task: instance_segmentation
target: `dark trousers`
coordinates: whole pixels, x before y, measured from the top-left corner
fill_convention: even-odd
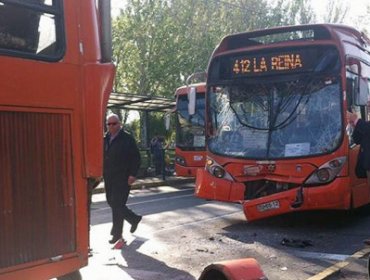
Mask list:
[[[163,163],[162,159],[157,159],[154,161],[155,167],[155,175],[160,175],[162,172],[162,163]]]
[[[136,214],[125,205],[121,205],[123,206],[116,206],[112,207],[112,214],[113,226],[111,232],[112,236],[122,236],[124,219],[125,220],[127,221],[131,224],[135,223],[138,219],[140,217]]]
[[[111,234],[115,237],[122,236],[124,219],[131,224],[135,223],[139,218],[140,216],[136,214],[126,206],[127,200],[129,196],[130,190],[131,187],[124,183],[110,182],[107,179],[105,183],[106,195],[107,201],[112,210],[112,219],[113,225],[111,230]]]

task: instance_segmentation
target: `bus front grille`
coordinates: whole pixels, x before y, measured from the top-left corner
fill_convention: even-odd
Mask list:
[[[72,166],[71,117],[68,113],[46,113],[11,111],[0,111],[0,126],[1,130],[0,139],[0,207],[0,269],[45,259],[75,250],[75,205]]]
[[[258,198],[289,190],[301,186],[298,184],[290,183],[273,181],[267,180],[258,180],[254,181],[251,181],[245,182],[245,186],[244,198],[245,200],[249,200]]]

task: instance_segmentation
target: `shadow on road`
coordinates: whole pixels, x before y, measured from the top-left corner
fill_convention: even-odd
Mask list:
[[[310,251],[323,252],[329,251],[333,254],[351,254],[355,251],[363,247],[363,240],[370,237],[370,206],[365,206],[352,211],[317,211],[297,212],[251,222],[237,223],[223,229],[227,232],[225,235],[232,239],[237,240],[246,244],[251,244],[258,242],[274,248],[293,247]]]
[[[165,263],[157,259],[144,254],[139,252],[138,249],[145,243],[146,239],[135,239],[129,244],[123,247],[121,254],[127,264],[127,267],[121,266],[121,269],[131,276],[134,280],[149,280],[147,279],[156,280],[170,279],[175,280],[195,280],[196,278],[187,272],[169,266]]]

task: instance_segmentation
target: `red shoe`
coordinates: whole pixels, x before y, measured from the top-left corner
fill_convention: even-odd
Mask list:
[[[119,250],[123,248],[126,244],[126,240],[125,240],[122,238],[120,238],[115,244],[112,248],[112,249],[116,249]]]

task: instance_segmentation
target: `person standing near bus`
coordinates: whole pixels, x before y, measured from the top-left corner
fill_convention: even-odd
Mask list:
[[[127,200],[130,192],[131,186],[136,179],[136,175],[140,166],[141,160],[139,151],[136,143],[134,139],[131,135],[124,131],[119,118],[116,114],[111,114],[107,116],[107,132],[104,138],[104,153],[103,176],[105,185],[106,197],[108,203],[112,210],[112,218],[113,224],[111,232],[112,238],[109,243],[113,244],[122,239],[123,225],[124,220],[128,221],[131,225],[130,233],[134,233],[138,225],[142,218],[142,216],[136,214],[126,206]]]
[[[355,143],[360,145],[359,157],[362,168],[366,170],[367,175],[368,185],[370,185],[370,123],[362,119],[358,118],[357,114],[347,111],[347,120],[354,128],[352,136]]]
[[[151,140],[151,145],[150,147],[153,158],[153,162],[155,167],[155,175],[159,175],[162,174],[163,167],[164,161],[164,153],[163,149],[164,149],[163,145],[164,141],[164,137],[162,136],[157,136]]]

